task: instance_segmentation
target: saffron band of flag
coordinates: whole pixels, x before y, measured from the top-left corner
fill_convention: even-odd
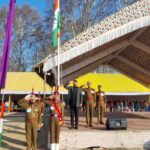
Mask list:
[[[55,47],[57,46],[58,42],[58,36],[60,36],[60,25],[61,27],[60,20],[60,9],[59,0],[56,0],[55,5],[54,20],[53,24],[52,39],[52,46]]]

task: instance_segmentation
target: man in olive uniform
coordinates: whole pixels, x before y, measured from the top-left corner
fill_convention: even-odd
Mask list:
[[[62,113],[63,103],[64,102],[60,101],[60,96],[58,92],[56,90],[53,95],[52,94],[49,98],[45,98],[44,101],[44,103],[49,105],[50,107],[50,136],[51,150],[59,150],[59,140],[60,132],[60,128],[62,125]]]
[[[25,118],[26,124],[25,123],[26,130],[26,134],[27,146],[27,150],[37,150],[37,132],[39,121],[39,108],[37,104],[36,105],[36,100],[37,98],[33,95],[27,95],[25,98],[18,101],[18,105],[23,108],[26,109],[26,120]]]
[[[39,108],[39,120],[38,131],[40,131],[40,129],[42,126],[42,118],[44,111],[44,105],[43,101],[41,97],[38,97],[37,102],[37,104]]]
[[[93,127],[92,123],[93,121],[93,112],[96,102],[96,97],[95,90],[90,86],[92,85],[91,82],[88,81],[87,83],[87,88],[84,88],[86,85],[82,85],[81,87],[82,89],[85,93],[86,108],[86,117],[87,127]]]
[[[96,93],[96,100],[98,111],[97,110],[98,115],[97,113],[98,119],[98,123],[103,124],[104,124],[103,117],[104,119],[104,113],[105,109],[106,101],[105,93],[101,90],[101,85],[98,85],[98,91]]]

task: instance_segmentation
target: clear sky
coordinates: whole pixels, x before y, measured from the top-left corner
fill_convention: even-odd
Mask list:
[[[36,9],[40,12],[41,15],[44,15],[45,11],[46,4],[46,0],[16,0],[16,5],[22,6],[24,4],[28,4],[32,7]],[[11,0],[0,0],[0,7],[4,6],[8,6],[9,5],[9,1]]]

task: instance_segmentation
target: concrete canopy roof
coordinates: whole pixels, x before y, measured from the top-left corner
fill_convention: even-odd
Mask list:
[[[126,75],[136,80],[144,85],[149,86],[150,84],[150,1],[146,0],[141,0],[130,6],[129,6],[115,14],[112,15],[95,25],[89,28],[84,32],[62,45],[61,50],[61,62],[62,68],[62,83],[66,83],[70,80],[74,79],[91,71],[103,64],[107,64],[111,66]],[[51,72],[51,76],[47,77],[47,82],[51,83],[57,75],[56,68],[57,70],[57,56],[53,56],[49,55],[46,59],[41,62],[35,67],[35,71],[43,78],[44,77],[43,72]]]
[[[78,78],[78,85],[80,86],[84,84],[88,81],[90,81],[92,82],[92,86],[97,92],[97,87],[100,83],[102,86],[102,90],[104,90],[107,95],[149,95],[150,93],[150,89],[145,87],[142,85],[123,75],[119,74],[102,74],[90,73]],[[52,91],[52,90],[48,84],[45,84],[45,89],[44,88],[44,84],[42,79],[34,72],[10,72],[7,74],[6,87],[3,92],[6,94],[28,94],[32,92],[32,88],[34,88],[34,93],[37,94],[38,94],[40,90],[41,95],[42,94],[44,93],[44,89],[46,92],[46,94],[50,94]],[[61,86],[60,89],[60,93],[65,94],[66,94],[69,92]]]
[[[42,94],[43,94],[44,88],[44,83],[42,79],[34,72],[8,72],[7,75],[6,85],[5,89],[2,90],[2,93],[9,94],[28,94],[32,93],[32,88],[34,88],[34,93],[37,94],[40,92]],[[47,84],[46,83],[45,88],[46,93],[50,93],[51,91],[51,89],[49,85]]]
[[[102,90],[105,91],[106,95],[150,95],[150,88],[147,88],[139,83],[121,74],[109,74],[107,73],[105,74],[89,73],[81,77],[77,78],[79,86],[84,85],[89,81],[92,83],[92,89],[93,87],[96,91],[98,90],[97,86],[100,85],[102,85]]]

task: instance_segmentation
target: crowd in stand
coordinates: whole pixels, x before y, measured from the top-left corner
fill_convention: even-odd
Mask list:
[[[119,101],[115,100],[108,100],[106,104],[106,111],[111,112],[121,112],[126,111],[130,112],[139,111],[149,111],[149,104],[144,101],[130,100],[117,100]]]
[[[106,110],[104,111],[109,112],[121,112],[125,111],[129,112],[142,111],[150,111],[150,107],[149,103],[148,103],[145,101],[129,100],[107,100],[106,103]],[[12,105],[14,106],[10,106],[10,111],[23,111],[22,109],[17,106],[19,105]],[[7,105],[9,105],[8,101],[5,102],[5,106],[6,110],[4,111],[8,111],[9,106]],[[83,103],[83,108],[85,111],[84,105]]]

